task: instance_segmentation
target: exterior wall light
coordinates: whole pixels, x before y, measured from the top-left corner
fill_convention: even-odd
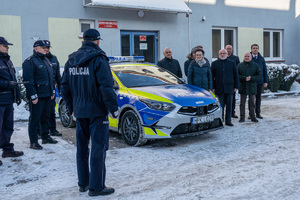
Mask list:
[[[142,17],[140,18],[144,17],[144,11],[143,10],[139,10],[137,14],[138,14],[138,17]]]

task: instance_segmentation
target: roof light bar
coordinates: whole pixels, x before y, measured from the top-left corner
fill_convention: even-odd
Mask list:
[[[109,62],[143,62],[144,60],[144,56],[113,56],[111,57],[107,57],[109,58]]]

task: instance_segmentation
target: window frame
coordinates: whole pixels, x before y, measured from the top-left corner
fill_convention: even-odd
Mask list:
[[[95,26],[95,20],[89,20],[83,19],[79,19],[79,36],[77,37],[82,38],[83,38],[83,32],[81,32],[81,26],[84,22],[84,24],[89,24],[91,29],[92,27],[94,30]]]
[[[214,26],[216,27],[212,27],[212,30],[220,30],[221,32],[221,49],[225,49],[225,46],[228,44],[225,44],[225,30],[232,30],[233,32],[233,55],[237,55],[238,50],[237,47],[237,28],[235,27],[220,27]],[[213,44],[212,46],[212,50],[211,55],[213,55]],[[217,58],[212,58],[212,61],[217,60]]]
[[[263,32],[266,33],[264,32],[269,32],[270,36],[270,47],[269,45],[270,51],[270,57],[267,57],[264,55],[265,60],[268,61],[272,61],[283,60],[283,30],[281,29],[264,29]],[[280,56],[278,57],[273,57],[273,34],[274,32],[278,32],[280,36],[279,35],[280,40],[279,45],[280,43]],[[264,48],[263,51],[264,53]],[[263,39],[264,40],[264,36]],[[264,41],[262,42],[264,43]],[[265,46],[264,47],[265,49]]]

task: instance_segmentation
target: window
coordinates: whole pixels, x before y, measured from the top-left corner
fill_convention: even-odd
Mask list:
[[[231,45],[233,46],[233,54],[236,54],[237,51],[236,46],[236,29],[234,28],[225,28],[213,27],[212,32],[212,54],[213,60],[218,58],[218,53],[220,49],[224,49],[226,45],[230,44]]]
[[[263,56],[268,60],[275,60],[282,59],[282,30],[264,30],[263,38],[264,46],[263,52],[264,54]]]
[[[91,28],[95,28],[95,24],[94,26],[95,22],[92,20],[79,20],[80,27],[79,28],[80,33],[79,31],[79,37],[83,37],[83,32]]]

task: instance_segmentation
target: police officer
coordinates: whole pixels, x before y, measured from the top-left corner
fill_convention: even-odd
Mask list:
[[[53,74],[53,89],[54,94],[55,94],[56,84],[58,88],[58,91],[60,91],[61,86],[61,82],[60,67],[57,57],[50,52],[50,48],[51,46],[50,41],[46,40],[43,41],[46,43],[46,56],[49,60],[51,63]],[[56,130],[55,108],[56,104],[55,97],[56,95],[54,95],[54,97],[50,102],[51,107],[50,108],[50,119],[48,125],[49,125],[50,135],[53,136],[61,136],[63,135]]]
[[[39,40],[34,43],[34,51],[33,55],[26,59],[23,63],[23,78],[24,82],[28,81],[28,83],[25,83],[27,97],[29,100],[29,108],[30,112],[29,123],[29,127],[30,149],[40,150],[44,148],[38,143],[39,124],[41,124],[42,132],[41,139],[42,137],[42,145],[47,143],[54,144],[58,142],[51,138],[49,134],[49,129],[48,125],[50,109],[50,99],[54,99],[53,88],[53,74],[50,61],[46,56],[46,44],[43,40]]]
[[[14,151],[14,144],[10,142],[13,131],[14,125],[14,121],[13,117],[14,113],[13,103],[17,103],[18,106],[21,102],[21,96],[19,86],[18,86],[15,74],[16,72],[12,62],[8,53],[9,48],[8,45],[13,45],[7,41],[4,37],[0,37],[0,146],[3,150],[2,156],[3,158],[8,157],[17,157],[25,154],[21,151]],[[0,160],[0,166],[2,163]]]
[[[107,195],[113,193],[115,189],[106,187],[105,182],[106,170],[105,165],[106,151],[108,150],[109,136],[109,130],[108,113],[110,112],[114,118],[118,116],[118,105],[116,95],[113,89],[113,81],[107,56],[103,50],[99,47],[100,39],[100,33],[94,29],[89,29],[83,33],[84,42],[79,50],[70,55],[65,67],[63,76],[61,93],[70,113],[73,113],[76,118],[77,159],[77,166],[79,191],[84,192],[89,189],[89,196]],[[90,137],[91,139],[90,170],[89,169],[89,150],[88,146]]]

